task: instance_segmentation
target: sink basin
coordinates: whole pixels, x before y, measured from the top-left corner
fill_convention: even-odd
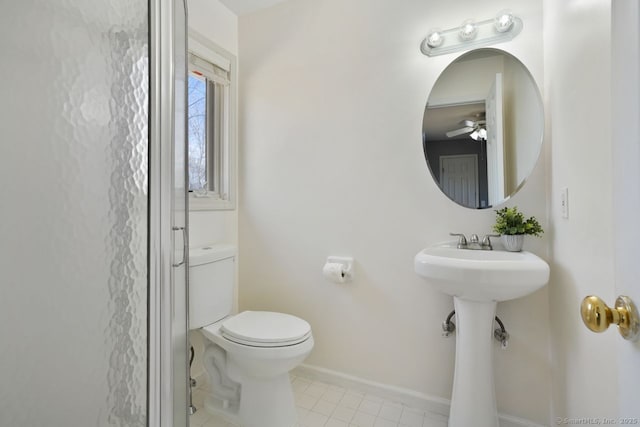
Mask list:
[[[547,283],[549,276],[549,266],[544,260],[529,252],[511,252],[495,250],[477,250],[459,249],[453,244],[441,244],[426,248],[416,255],[414,264],[416,273],[426,279],[430,284],[440,291],[449,295],[468,300],[479,301],[504,301],[518,298],[528,295],[541,288]]]

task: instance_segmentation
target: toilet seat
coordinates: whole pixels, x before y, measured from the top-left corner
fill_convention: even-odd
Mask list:
[[[259,311],[245,311],[223,321],[219,330],[223,338],[239,344],[256,347],[282,347],[295,345],[305,341],[311,336],[311,328],[308,322],[295,316],[282,313]]]

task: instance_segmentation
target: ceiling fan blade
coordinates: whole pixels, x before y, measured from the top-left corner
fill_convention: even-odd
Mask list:
[[[453,137],[472,132],[474,129],[474,127],[464,127],[459,129],[446,132],[446,136],[450,138]]]

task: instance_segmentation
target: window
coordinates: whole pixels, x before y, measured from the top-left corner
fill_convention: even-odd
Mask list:
[[[235,207],[233,191],[234,136],[233,113],[232,69],[233,59],[225,57],[224,52],[217,52],[190,38],[188,85],[188,124],[187,128],[188,150],[188,181],[190,196],[190,209],[197,210],[231,209]]]
[[[210,116],[207,112],[207,87],[210,83],[198,71],[191,71],[188,77],[188,125],[189,191],[201,191],[202,189],[209,190],[208,180],[213,168],[207,168],[207,154],[209,154],[207,148],[209,137],[207,133],[207,120]],[[211,89],[215,88],[213,84]]]

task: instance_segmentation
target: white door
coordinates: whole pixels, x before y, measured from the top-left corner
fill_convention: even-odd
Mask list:
[[[640,115],[640,9],[637,0],[616,0],[612,5],[612,39],[613,51],[612,74],[613,78],[612,89],[613,203],[615,280],[615,295],[625,295],[631,298],[636,305],[640,305],[640,269],[639,256],[640,228],[637,221],[640,210],[640,125],[638,119]],[[617,348],[612,350],[617,354],[618,374],[619,417],[629,417],[635,424],[640,417],[639,399],[637,388],[640,383],[640,341],[632,342],[620,338],[617,342]],[[613,304],[613,300],[606,303]]]
[[[444,193],[448,195],[454,201],[465,206],[477,209],[479,202],[478,167],[478,158],[474,153],[469,155],[462,155],[440,156],[440,185]]]
[[[503,79],[501,73],[497,73],[493,84],[489,92],[485,103],[486,109],[487,143],[487,169],[488,191],[488,201],[490,206],[500,203],[505,197],[504,147],[503,137]]]

